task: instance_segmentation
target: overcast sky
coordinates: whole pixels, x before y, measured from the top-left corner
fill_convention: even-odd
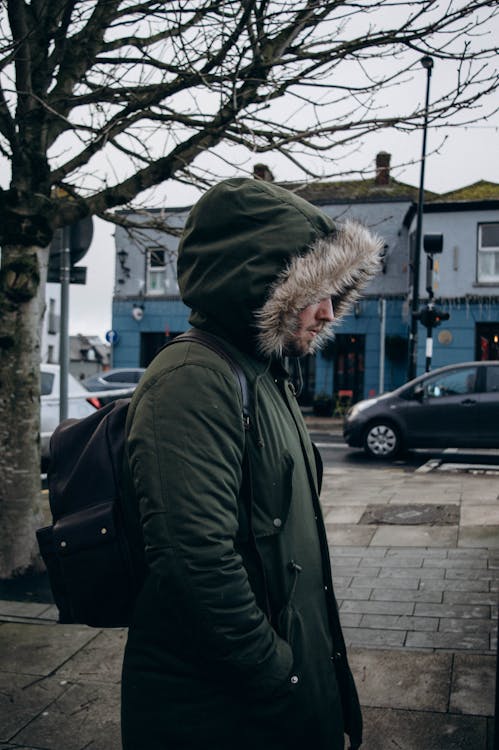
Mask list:
[[[450,129],[444,132],[428,130],[425,188],[437,192],[446,192],[475,182],[481,179],[499,183],[499,115],[495,114],[494,122],[481,122],[471,127]],[[111,328],[112,300],[114,281],[114,228],[101,220],[94,220],[94,236],[90,249],[81,264],[87,266],[87,284],[83,286],[72,285],[70,293],[70,333],[97,334],[103,338],[106,331]],[[412,158],[419,161],[421,153],[422,133],[408,134],[385,132],[367,137],[360,151],[351,157],[356,169],[360,163],[374,167],[375,154],[383,149],[392,154],[393,176],[400,181],[417,186],[419,182],[419,163],[399,170],[396,165]],[[165,190],[165,206],[177,207],[191,205],[199,195],[198,190],[174,183]],[[276,180],[290,180],[300,177],[297,170],[285,170],[281,161],[277,164],[270,153],[254,160],[267,163],[273,171]]]

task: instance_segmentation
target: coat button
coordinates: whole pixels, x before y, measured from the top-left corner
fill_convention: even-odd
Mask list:
[[[276,518],[273,520],[273,524],[276,528],[280,528],[282,525],[282,521],[280,518]]]
[[[299,681],[299,679],[297,675],[292,675],[290,679],[291,683],[293,684],[297,684]]]

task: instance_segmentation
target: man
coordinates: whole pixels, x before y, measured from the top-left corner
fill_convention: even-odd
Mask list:
[[[131,475],[129,497],[139,504],[149,573],[137,603],[124,659],[122,711],[123,746],[127,750],[299,750],[344,750],[344,732],[348,732],[352,748],[361,745],[361,719],[356,690],[347,664],[332,585],[326,537],[319,505],[319,473],[314,453],[282,359],[315,351],[329,338],[334,317],[340,318],[360,289],[378,270],[381,243],[364,228],[351,222],[338,229],[329,217],[305,201],[276,185],[249,179],[231,179],[211,188],[191,211],[179,249],[178,272],[182,300],[191,308],[191,325],[214,334],[245,372],[252,398],[250,430],[243,428],[241,392],[229,365],[219,355],[197,343],[179,343],[162,351],[149,367],[135,393],[129,415],[128,457]]]

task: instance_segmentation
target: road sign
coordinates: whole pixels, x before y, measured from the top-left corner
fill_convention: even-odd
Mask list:
[[[117,331],[113,329],[106,331],[105,337],[106,341],[112,345],[116,345],[118,343],[119,339],[119,335]]]

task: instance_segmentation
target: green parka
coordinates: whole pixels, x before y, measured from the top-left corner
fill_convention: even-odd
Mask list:
[[[347,730],[355,747],[361,743],[361,717],[357,696],[346,659],[333,591],[326,537],[319,504],[319,483],[316,459],[281,357],[285,340],[296,324],[297,314],[308,305],[332,294],[337,319],[378,267],[380,242],[361,226],[350,223],[338,229],[324,213],[280,187],[249,179],[232,179],[209,190],[191,211],[179,249],[178,270],[182,298],[192,311],[191,324],[215,334],[244,370],[252,396],[250,430],[244,430],[240,389],[227,362],[198,343],[179,343],[162,351],[150,365],[134,395],[129,415],[127,496],[131,505],[138,502],[149,571],[129,630],[122,680],[122,729],[124,750],[299,750],[341,750]]]

